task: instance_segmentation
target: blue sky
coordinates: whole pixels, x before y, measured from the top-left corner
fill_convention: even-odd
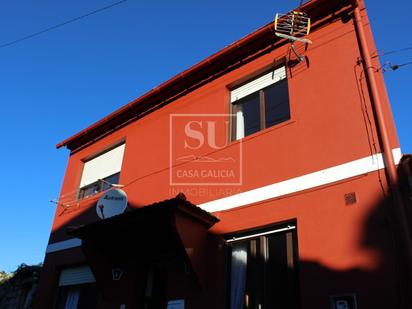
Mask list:
[[[0,96],[1,112],[0,131],[2,143],[0,154],[2,175],[0,182],[3,191],[0,204],[0,270],[12,271],[21,263],[38,263],[43,260],[55,207],[49,200],[58,196],[69,152],[64,149],[56,150],[54,144],[68,137],[190,66],[272,20],[276,11],[285,12],[296,6],[299,1],[281,0],[273,1],[217,0],[199,1],[177,0],[173,1],[159,0],[145,1],[129,0],[113,8],[34,38],[0,49]],[[0,45],[89,12],[117,1],[103,0],[63,1],[47,0],[0,1]],[[378,49],[387,51],[412,46],[409,30],[411,1],[398,0],[396,5],[389,6],[387,1],[366,1]],[[412,153],[410,89],[412,65],[384,73],[403,152]],[[412,60],[412,50],[385,56],[380,60],[401,64]]]

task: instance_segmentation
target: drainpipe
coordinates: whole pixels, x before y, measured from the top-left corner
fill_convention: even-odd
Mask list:
[[[405,209],[398,183],[398,177],[388,133],[388,126],[386,118],[383,111],[381,96],[379,92],[375,75],[377,70],[373,67],[371,55],[367,41],[360,10],[361,0],[356,0],[354,12],[355,24],[360,43],[361,51],[364,62],[366,74],[372,96],[372,103],[375,109],[375,113],[377,124],[378,133],[381,139],[384,161],[385,159],[386,175],[392,195],[394,204],[395,224],[398,230],[400,240],[401,248],[399,248],[399,255],[405,259],[404,264],[406,264],[406,288],[410,287],[412,276],[412,248],[408,224],[406,218]]]

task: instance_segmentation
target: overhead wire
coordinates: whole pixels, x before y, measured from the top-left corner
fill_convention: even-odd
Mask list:
[[[378,70],[382,71],[382,73],[385,73],[389,71],[395,71],[402,67],[407,66],[412,64],[412,61],[404,63],[400,64],[399,64],[388,62],[384,63]]]
[[[73,18],[64,22],[60,23],[39,31],[35,32],[14,40],[1,44],[0,43],[0,48],[4,48],[21,42],[32,38],[41,35],[45,33],[56,29],[85,18],[109,9],[116,6],[121,4],[127,1],[128,0],[121,0],[111,4],[92,11],[83,15]]]
[[[409,62],[397,65],[398,69],[400,67],[407,66],[412,64],[412,61]]]
[[[371,151],[372,156],[372,160],[376,160],[377,166],[378,164],[377,175],[379,184],[382,191],[383,197],[386,197],[386,192],[383,183],[383,178],[381,174],[381,168],[379,167],[379,163],[378,154],[379,154],[377,142],[375,138],[371,116],[368,110],[368,106],[367,101],[365,94],[365,90],[363,84],[363,80],[366,79],[365,68],[361,70],[359,78],[356,69],[362,63],[360,59],[357,64],[354,68],[354,72],[357,80],[357,87],[360,94],[361,103],[361,107],[365,122],[368,139],[369,147]],[[375,70],[377,68],[372,68]]]
[[[375,58],[379,56],[384,56],[397,53],[404,52],[410,50],[412,50],[412,46],[408,47],[406,47],[394,50],[386,51],[376,51],[376,55],[372,57]]]
[[[56,199],[49,201],[59,206],[63,206],[63,208],[67,209],[75,205],[79,205],[80,201],[77,196],[79,189],[75,189],[60,195],[60,197]],[[148,174],[132,179],[128,182],[124,184],[110,184],[113,186],[104,191],[99,192],[97,193],[105,192],[113,188],[119,188],[124,189],[130,186],[139,181],[156,174],[164,172],[172,168],[178,167],[187,164],[187,162],[182,162],[171,165],[171,166],[163,167]],[[86,198],[88,202],[94,201],[100,198],[100,194],[95,194],[97,195],[92,195]],[[210,155],[220,150],[215,150],[207,153],[206,155]],[[197,159],[191,160],[193,161]]]
[[[0,48],[5,47],[36,36],[65,25],[78,20],[97,13],[115,6],[127,1],[128,0],[122,0],[101,8],[86,14],[54,26],[19,39],[2,45],[0,45]],[[74,190],[62,194],[58,200],[52,202],[61,205],[68,204],[74,204],[79,203],[77,199],[72,197],[77,195],[78,190]],[[392,54],[409,50],[412,50],[412,46],[399,49],[380,53],[378,51],[374,57],[382,56]],[[127,187],[137,181],[148,176],[148,175],[142,176],[144,177],[137,178],[122,186],[123,188]],[[412,61],[407,63],[396,65],[396,69],[391,68],[393,71],[400,67],[411,65]],[[87,199],[94,200],[98,198],[95,196],[91,196]],[[299,0],[299,8],[304,2],[304,0]],[[375,141],[373,141],[373,145],[375,149],[375,154],[377,151]],[[368,121],[370,122],[369,116],[367,113]],[[67,199],[67,201],[63,202],[61,201]],[[362,71],[360,79],[362,79]],[[159,172],[165,170],[161,169]]]

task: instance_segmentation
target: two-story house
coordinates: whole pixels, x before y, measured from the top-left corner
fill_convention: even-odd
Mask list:
[[[36,308],[269,308],[407,308],[411,276],[411,244],[404,202],[397,183],[397,165],[401,158],[400,148],[363,0],[311,0],[296,10],[310,18],[311,32],[305,37],[313,43],[296,41],[293,46],[288,38],[276,36],[273,21],[178,75],[57,145],[71,151],[55,216],[36,298]]]

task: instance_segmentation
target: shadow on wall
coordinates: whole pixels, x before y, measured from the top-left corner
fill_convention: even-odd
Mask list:
[[[375,268],[369,270],[359,269],[351,269],[344,271],[337,271],[324,266],[317,261],[301,261],[300,265],[301,281],[301,296],[302,308],[336,308],[331,305],[333,296],[355,295],[358,308],[372,308],[376,309],[401,308],[411,308],[411,293],[406,288],[403,268],[404,258],[399,252],[399,244],[393,228],[395,223],[392,219],[391,209],[393,205],[389,197],[380,202],[366,220],[361,240],[360,247],[369,251],[373,251],[378,257],[378,262]],[[351,307],[341,306],[345,309]]]
[[[318,261],[302,260],[299,265],[300,279],[300,301],[302,309],[322,308],[326,309],[331,308],[331,296],[355,295],[358,309],[364,308],[383,309],[412,308],[411,293],[407,290],[407,278],[404,269],[405,258],[399,250],[400,246],[397,234],[396,223],[393,219],[392,210],[394,206],[390,197],[386,197],[379,200],[364,222],[363,231],[358,246],[364,250],[371,251],[378,257],[378,262],[373,269],[351,269],[343,271],[334,270],[323,265]],[[225,308],[224,292],[225,288],[224,281],[225,267],[223,262],[208,261],[211,268],[206,271],[210,273],[210,285],[214,286],[213,291],[218,294],[216,298],[215,308]],[[97,219],[95,207],[91,207],[67,224],[67,226],[83,224],[87,222],[91,222],[91,218]],[[42,297],[48,298],[47,303],[53,302],[50,295],[45,295],[53,290],[44,286],[56,286],[58,278],[56,273],[54,279],[47,278],[42,284]],[[48,276],[51,272],[56,272],[56,263],[61,257],[57,258],[52,254],[47,256],[44,274]],[[409,186],[401,187],[405,196],[409,196]],[[58,230],[55,234],[67,233],[65,228]],[[223,255],[216,253],[215,258],[223,259]],[[411,206],[410,199],[406,197],[407,205]],[[45,299],[36,299],[41,303],[45,303]],[[344,306],[335,309],[352,309]],[[356,204],[349,207],[361,207]],[[80,254],[80,260],[85,258]],[[63,260],[70,261],[69,257]],[[80,250],[75,254],[79,255]]]

